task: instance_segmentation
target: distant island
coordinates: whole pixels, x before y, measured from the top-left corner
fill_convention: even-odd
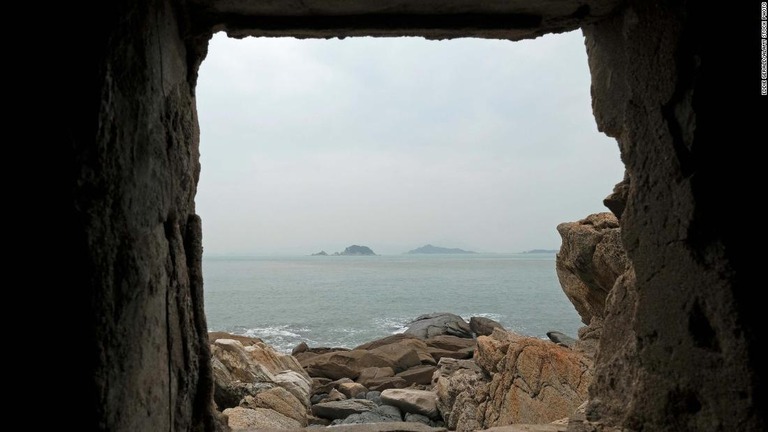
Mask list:
[[[336,252],[332,254],[332,256],[377,256],[368,246],[351,245],[342,252]],[[327,252],[323,251],[319,251],[321,252],[310,254],[313,256],[331,256]]]
[[[477,252],[463,250],[458,248],[447,248],[435,246],[429,244],[407,252],[407,254],[474,254]]]
[[[521,253],[528,254],[532,254],[536,253],[541,254],[545,253],[548,254],[554,254],[558,253],[558,250],[540,249],[533,249],[526,251],[525,251]]]

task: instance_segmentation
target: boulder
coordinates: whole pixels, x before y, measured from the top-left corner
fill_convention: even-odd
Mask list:
[[[260,364],[254,362],[250,354],[242,344],[241,342],[233,339],[217,339],[211,347],[212,356],[218,359],[222,366],[226,368],[233,380],[238,380],[245,383],[258,382],[274,382],[274,375],[267,368]]]
[[[439,335],[425,340],[425,343],[428,347],[441,349],[451,351],[460,351],[469,348],[473,349],[476,345],[476,341],[473,339],[464,338],[451,335]]]
[[[389,367],[383,368],[373,367],[369,367],[361,370],[359,375],[357,379],[357,382],[369,388],[370,388],[370,382],[373,380],[390,377],[393,377],[395,374],[393,369]]]
[[[381,399],[384,404],[392,405],[398,408],[405,413],[414,413],[424,415],[432,419],[436,419],[440,417],[437,407],[437,397],[435,392],[423,390],[407,389],[387,389],[382,392]]]
[[[371,353],[388,360],[392,362],[395,372],[399,372],[421,364],[421,360],[416,350],[404,344],[390,344],[371,349]]]
[[[253,409],[240,407],[224,409],[223,413],[227,418],[227,424],[232,431],[255,429],[297,429],[301,427],[300,423],[293,419],[289,418],[270,409],[258,408]]]
[[[325,402],[342,401],[348,399],[344,394],[335,389],[333,389],[319,402],[323,403]]]
[[[362,393],[363,394],[367,393],[368,389],[360,383],[353,382],[349,383],[342,383],[337,386],[337,390],[343,394],[350,399],[355,398]]]
[[[444,358],[439,363],[439,372],[435,387],[437,398],[437,406],[448,429],[463,432],[474,431],[484,429],[485,418],[484,410],[488,396],[488,385],[490,380],[481,368],[471,360],[459,360]]]
[[[421,339],[426,339],[441,335],[452,335],[471,339],[473,335],[468,323],[459,316],[454,314],[441,312],[442,313],[433,313],[420,316],[410,323],[408,328],[405,332],[406,334],[413,335]]]
[[[369,390],[376,391],[383,391],[387,389],[399,388],[403,388],[408,387],[407,381],[401,377],[394,376],[392,377],[386,377],[373,379],[368,381],[368,386]]]
[[[312,406],[312,414],[318,417],[332,419],[344,419],[351,415],[373,410],[377,407],[374,402],[364,399],[350,399],[346,400],[319,403]]]
[[[396,376],[405,380],[408,386],[416,384],[428,385],[432,383],[432,377],[437,369],[435,366],[427,365],[419,365],[397,374]]]
[[[404,417],[404,421],[409,422],[415,422],[430,425],[432,421],[430,418],[421,414],[411,413],[406,413]]]
[[[465,369],[482,374],[484,371],[478,366],[474,360],[457,359],[449,358],[442,358],[438,364],[438,370],[442,376],[447,376],[458,370]]]
[[[302,341],[297,346],[292,349],[291,354],[292,356],[296,356],[297,354],[305,352],[309,350],[309,346],[306,342]]]
[[[394,345],[402,347],[412,348],[418,355],[421,362],[428,364],[436,364],[434,359],[427,351],[428,345],[416,336],[409,334],[402,333],[393,335],[370,342],[361,345],[355,348],[356,349],[373,350],[390,345]]]
[[[496,327],[497,328],[504,329],[502,325],[496,321],[489,318],[481,317],[471,317],[469,323],[470,328],[474,334],[478,336],[485,335],[490,335]]]
[[[581,317],[583,323],[588,325],[593,317],[604,318],[605,299],[618,277],[628,269],[629,261],[622,244],[619,223],[615,215],[609,212],[604,212],[591,215],[577,222],[561,223],[556,227],[562,238],[562,245],[556,257],[556,271],[563,290]]]
[[[240,401],[246,394],[240,390],[239,386],[233,385],[235,381],[225,366],[216,357],[212,357],[211,362],[214,378],[214,400],[219,409],[223,409],[238,406]]]
[[[394,370],[397,365],[391,360],[366,350],[354,350],[350,351],[342,351],[334,352],[318,355],[301,363],[310,377],[324,377],[332,379],[337,379],[345,377],[352,379],[358,378],[361,370],[370,367],[388,367]]]
[[[404,333],[399,333],[365,343],[354,348],[354,350],[371,350],[382,346],[389,345],[394,343],[413,342],[423,344],[423,342],[417,337],[413,335]]]
[[[241,406],[245,408],[263,408],[270,409],[299,422],[302,427],[307,425],[307,418],[308,410],[306,406],[293,395],[282,387],[277,387],[261,392],[254,396],[246,396],[241,403]]]
[[[297,360],[296,358],[290,355],[279,353],[270,346],[264,343],[256,343],[245,347],[245,351],[249,353],[252,362],[260,364],[273,374],[277,374],[284,371],[290,370],[304,376],[309,379],[301,364]]]
[[[459,351],[454,351],[431,347],[427,350],[437,363],[443,358],[468,359],[472,357],[475,349],[473,345],[473,347],[464,349]]]
[[[395,422],[399,422],[403,421],[402,415],[397,407],[386,405],[378,406],[370,411],[351,415],[339,423],[342,424],[353,424],[374,423]]]
[[[280,372],[274,376],[274,383],[285,389],[298,399],[303,404],[308,408],[310,407],[310,398],[312,386],[312,381],[305,375],[292,370]]]
[[[549,339],[553,342],[557,344],[561,345],[565,347],[571,348],[576,344],[576,339],[575,339],[557,331],[550,331],[546,333]]]
[[[263,343],[263,340],[259,338],[245,336],[241,335],[237,335],[225,332],[209,332],[208,335],[209,344],[214,344],[216,340],[221,339],[230,339],[239,341],[243,346],[247,346],[254,345],[258,343]]]
[[[559,346],[548,341],[519,335],[496,329],[491,336],[479,336],[475,361],[491,378],[488,387],[488,395],[485,407],[484,427],[498,426],[516,423],[547,423],[569,415],[588,398],[587,390],[592,379],[592,360],[582,353]]]

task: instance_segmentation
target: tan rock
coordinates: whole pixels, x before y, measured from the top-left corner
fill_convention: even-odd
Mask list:
[[[356,381],[365,386],[370,388],[370,381],[382,378],[393,377],[395,374],[393,369],[389,367],[383,368],[372,367],[361,370],[360,374]]]
[[[395,370],[395,364],[393,361],[365,350],[346,351],[332,352],[319,355],[307,360],[303,365],[307,373],[312,377],[324,377],[332,379],[337,379],[345,377],[352,379],[357,378],[362,370],[368,367],[389,367]]]
[[[464,350],[456,351],[447,350],[439,348],[429,347],[428,351],[437,363],[443,358],[465,359],[472,358],[475,349],[470,347],[471,351]]]
[[[421,414],[433,419],[439,418],[440,414],[437,408],[437,396],[435,392],[423,390],[407,389],[388,389],[381,392],[381,399],[384,404],[395,406],[405,413],[410,413]]]
[[[312,381],[305,374],[290,370],[288,371],[284,371],[275,375],[274,380],[275,384],[285,389],[298,399],[305,407],[309,408],[312,385]]]
[[[395,372],[399,372],[421,364],[421,360],[417,352],[412,348],[407,345],[395,344],[389,344],[369,350],[370,352],[378,356],[385,358],[393,363]]]
[[[435,388],[438,399],[437,406],[448,429],[463,432],[478,430],[482,429],[485,421],[485,405],[488,395],[488,386],[489,380],[478,366],[471,360],[458,360],[445,358],[440,361],[440,368]]]
[[[263,343],[263,340],[259,338],[245,336],[232,334],[225,332],[209,332],[208,335],[209,340],[209,344],[213,344],[217,339],[230,339],[239,341],[244,347],[252,345],[259,343]]]
[[[618,220],[610,211],[591,215],[577,222],[561,223],[556,227],[562,238],[562,244],[556,259],[556,271],[563,290],[581,317],[584,324],[589,324],[594,316],[604,318],[605,299],[618,277],[626,271],[629,265],[629,260],[623,248]]]
[[[432,383],[432,377],[437,369],[435,366],[427,365],[419,365],[397,374],[396,376],[405,380],[408,385],[418,384],[427,385]]]
[[[536,338],[530,338],[496,329],[491,336],[482,336],[478,338],[476,361],[492,378],[488,386],[488,397],[484,415],[484,426],[488,427],[519,423],[547,423],[569,415],[587,399],[587,390],[592,378],[592,361],[582,353]]]
[[[429,347],[437,348],[450,351],[458,351],[467,348],[474,348],[476,344],[475,339],[458,337],[451,335],[440,335],[425,340],[426,345]]]
[[[408,386],[407,381],[400,377],[394,376],[392,377],[385,377],[368,380],[368,386],[369,390],[374,391],[383,391],[387,389],[400,388],[404,388]]]
[[[354,382],[350,383],[342,383],[338,385],[337,390],[343,394],[348,398],[355,398],[361,393],[365,394],[369,390],[361,384]]]
[[[336,389],[332,389],[328,394],[326,397],[321,400],[321,403],[325,402],[329,402],[346,400],[347,398],[346,396],[337,390]]]
[[[248,383],[251,382],[274,382],[274,376],[267,368],[260,364],[254,362],[251,356],[241,342],[233,339],[217,339],[211,347],[211,352],[228,371],[233,379]]]
[[[360,349],[371,350],[393,344],[403,347],[408,347],[414,349],[418,355],[421,362],[427,364],[436,364],[436,362],[427,350],[428,347],[426,343],[414,335],[406,334],[396,334],[358,346],[356,349]]]
[[[258,408],[254,409],[239,407],[229,408],[224,410],[223,414],[227,416],[227,424],[233,431],[255,429],[297,429],[301,427],[300,423],[293,419],[289,418],[270,409]]]
[[[309,379],[301,364],[297,360],[296,358],[290,355],[279,353],[270,346],[263,343],[256,343],[244,348],[250,355],[251,361],[262,365],[273,374],[276,374],[288,370],[296,372],[304,376]]]
[[[282,387],[277,387],[251,396],[246,396],[241,404],[242,407],[249,408],[263,408],[270,409],[299,422],[301,426],[306,426],[308,411],[307,407],[293,395]]]

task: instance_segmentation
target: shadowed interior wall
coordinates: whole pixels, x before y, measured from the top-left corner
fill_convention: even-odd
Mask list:
[[[623,242],[634,268],[615,285],[609,299],[591,395],[591,417],[639,430],[765,430],[764,414],[757,409],[763,401],[756,346],[757,318],[749,312],[745,292],[736,286],[735,230],[737,225],[734,209],[738,207],[733,192],[740,187],[727,168],[733,160],[734,149],[720,139],[728,125],[713,101],[728,101],[715,74],[717,64],[715,37],[703,18],[715,12],[699,2],[629,2],[617,17],[584,27],[592,80],[593,109],[600,130],[617,139],[630,179],[628,202],[621,221]]]
[[[88,30],[95,62],[88,64],[89,86],[75,96],[93,103],[70,124],[75,161],[73,173],[74,228],[77,284],[90,309],[88,360],[92,370],[89,385],[94,406],[82,407],[94,411],[93,430],[130,431],[211,430],[210,412],[212,389],[201,276],[201,222],[194,212],[194,199],[199,173],[198,132],[193,83],[188,80],[187,57],[178,10],[171,1],[113,2],[97,10],[103,12]]]
[[[194,213],[194,197],[199,174],[198,133],[194,94],[195,77],[213,29],[230,29],[237,35],[259,34],[328,37],[336,35],[419,35],[440,38],[466,35],[523,38],[584,27],[591,73],[594,111],[600,129],[617,139],[631,179],[627,208],[622,218],[623,239],[635,270],[620,279],[610,296],[589,413],[591,419],[641,430],[760,430],[765,428],[755,335],[757,319],[749,311],[750,295],[737,288],[733,216],[726,213],[736,181],[721,177],[722,165],[735,150],[709,134],[718,127],[717,113],[703,104],[720,90],[710,71],[712,40],[698,6],[686,1],[631,1],[613,17],[607,16],[617,2],[532,1],[444,2],[391,1],[389,10],[378,2],[307,1],[298,3],[284,2],[139,0],[110,2],[94,10],[96,18],[88,30],[95,49],[81,68],[88,84],[77,91],[86,106],[67,113],[74,158],[72,174],[74,258],[78,300],[86,306],[90,400],[81,409],[93,412],[93,429],[115,431],[216,430],[211,403],[212,387],[202,293],[200,220]],[[318,17],[296,5],[331,5]]]

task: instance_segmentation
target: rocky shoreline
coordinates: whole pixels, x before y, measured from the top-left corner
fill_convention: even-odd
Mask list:
[[[299,344],[290,355],[279,353],[258,339],[217,332],[209,334],[216,383],[214,401],[231,430],[292,429],[357,424],[402,423],[396,430],[444,430],[471,431],[507,424],[513,419],[518,423],[547,423],[567,417],[585,401],[591,376],[591,357],[564,344],[514,334],[491,319],[475,317],[468,322],[451,313],[435,313],[418,317],[405,332],[366,343],[353,349],[316,347]]]
[[[217,332],[209,334],[215,385],[214,400],[222,427],[234,430],[301,430],[307,428],[328,427],[361,431],[452,431],[465,432],[481,430],[541,432],[589,429],[585,412],[607,294],[628,263],[621,247],[616,217],[609,213],[600,213],[577,222],[557,226],[564,242],[557,257],[557,273],[564,291],[586,324],[575,339],[556,331],[547,332],[550,340],[524,336],[504,329],[499,323],[487,318],[473,317],[467,322],[458,315],[442,312],[423,315],[413,320],[405,332],[378,339],[353,348],[311,347],[302,342],[289,354],[280,353],[259,339]]]

